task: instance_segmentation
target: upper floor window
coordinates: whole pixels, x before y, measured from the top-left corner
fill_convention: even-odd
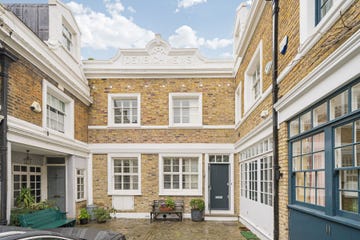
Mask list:
[[[74,100],[68,96],[62,91],[51,84],[44,80],[43,83],[43,99],[44,105],[43,103],[44,109],[43,120],[44,124],[47,128],[64,134],[70,137],[73,137],[74,131]]]
[[[316,11],[316,25],[320,22],[323,17],[328,13],[333,3],[333,1],[331,0],[316,0],[316,7],[315,5]]]
[[[236,124],[240,121],[242,116],[241,113],[242,102],[241,83],[240,83],[236,90],[235,95],[235,124]]]
[[[137,195],[141,194],[141,187],[140,183],[141,175],[140,176],[141,170],[140,155],[130,155],[114,154],[110,154],[108,160],[109,172],[108,176],[109,188],[108,190],[110,195]]]
[[[109,103],[108,110],[109,116],[108,120],[110,125],[121,126],[140,126],[140,94],[109,94]]]
[[[194,156],[160,156],[160,194],[173,195],[201,195],[201,175],[201,161],[200,156]]]
[[[171,126],[197,126],[202,125],[202,97],[201,93],[170,93],[169,105],[169,118]]]
[[[244,104],[244,110],[247,111],[250,109],[261,96],[262,92],[262,69],[261,65],[262,59],[262,42],[260,42],[256,51],[249,64],[247,69],[245,73]]]
[[[70,31],[68,27],[66,27],[63,23],[62,28],[62,43],[65,48],[69,51],[71,51],[72,45],[72,33]]]
[[[64,133],[65,129],[65,123],[64,125],[65,117],[65,103],[54,96],[48,93],[47,98],[47,127],[60,132]]]

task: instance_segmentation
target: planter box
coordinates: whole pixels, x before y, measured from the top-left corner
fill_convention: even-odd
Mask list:
[[[191,217],[192,221],[193,221],[197,222],[204,221],[204,211],[202,211],[195,209],[191,209]]]

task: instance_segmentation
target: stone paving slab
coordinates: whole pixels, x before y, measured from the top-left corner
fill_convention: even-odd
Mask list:
[[[220,222],[212,221],[196,222],[186,219],[181,222],[175,221],[158,221],[150,223],[148,219],[113,219],[103,224],[97,224],[96,222],[92,222],[86,225],[81,225],[84,227],[111,230],[125,234],[127,240],[178,240],[182,239],[197,240],[246,240],[240,233],[241,224],[237,222]]]

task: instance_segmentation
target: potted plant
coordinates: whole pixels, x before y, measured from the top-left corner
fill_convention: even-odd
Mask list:
[[[175,201],[169,197],[164,201],[165,202],[161,204],[159,208],[161,212],[162,211],[170,211],[174,209],[175,207]]]
[[[98,208],[94,209],[94,215],[96,219],[97,222],[100,223],[105,223],[108,219],[112,219],[111,218],[109,211],[104,208]]]
[[[83,225],[88,223],[90,216],[90,215],[86,209],[87,208],[81,208],[80,211],[80,213],[78,217],[80,224]]]
[[[196,198],[198,199],[191,199],[190,203],[191,211],[191,217],[192,221],[199,222],[204,220],[204,217],[205,203],[203,199]]]

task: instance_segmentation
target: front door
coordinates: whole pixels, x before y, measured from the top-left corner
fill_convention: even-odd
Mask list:
[[[227,164],[210,164],[210,209],[213,210],[229,210],[229,165]]]
[[[55,202],[56,206],[58,206],[61,211],[66,211],[65,198],[66,200],[65,187],[65,166],[48,166],[47,169],[48,192],[48,200],[53,201]]]

